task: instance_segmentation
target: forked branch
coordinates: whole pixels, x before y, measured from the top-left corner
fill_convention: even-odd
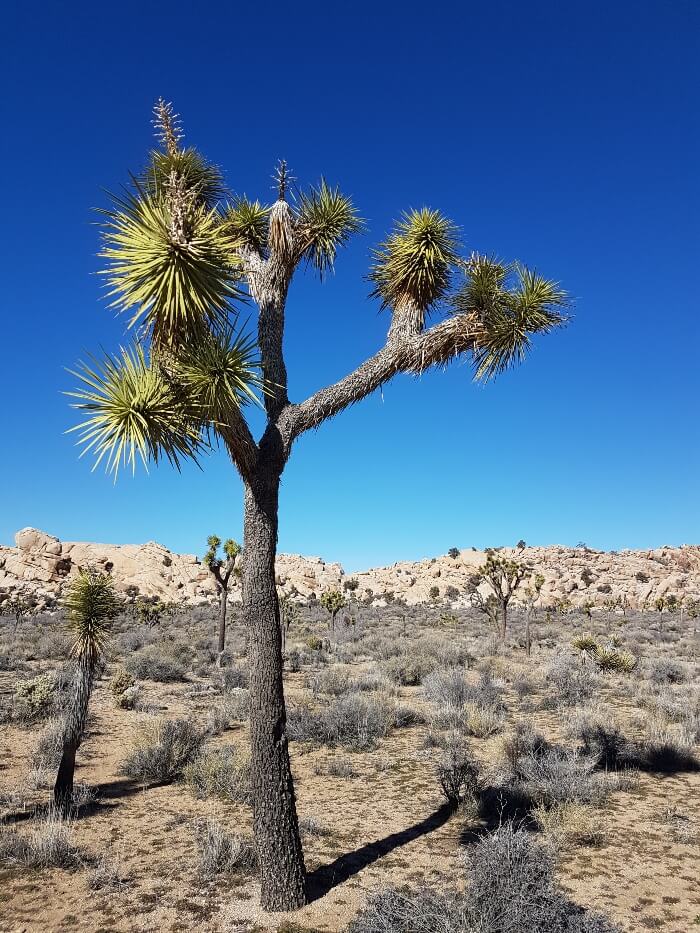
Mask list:
[[[407,336],[399,340],[388,340],[383,348],[340,381],[317,392],[302,403],[288,406],[281,415],[280,430],[288,445],[300,434],[319,425],[351,405],[361,400],[401,372],[419,374],[434,365],[445,364],[456,357],[475,349],[483,332],[483,325],[475,314],[467,312],[450,317],[419,334]]]

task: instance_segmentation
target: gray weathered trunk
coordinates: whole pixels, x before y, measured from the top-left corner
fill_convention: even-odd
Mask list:
[[[227,588],[220,585],[219,594],[220,599],[219,614],[219,627],[218,650],[220,656],[225,649],[226,629],[227,605]]]
[[[293,910],[306,903],[304,860],[299,834],[294,791],[289,758],[282,673],[283,669],[280,615],[274,568],[277,538],[278,499],[280,471],[263,462],[252,481],[246,484],[245,496],[243,582],[243,612],[250,628],[249,650],[250,668],[250,720],[254,831],[261,876],[261,905],[266,910]]]
[[[95,658],[87,656],[81,658],[76,669],[73,692],[70,706],[67,711],[63,736],[63,748],[54,789],[54,803],[62,812],[67,813],[72,805],[76,753],[79,747],[85,727],[94,674]]]

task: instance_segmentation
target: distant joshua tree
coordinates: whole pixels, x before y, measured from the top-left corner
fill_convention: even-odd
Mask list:
[[[292,624],[299,620],[301,613],[299,605],[293,598],[296,594],[296,590],[292,593],[286,593],[278,588],[278,598],[280,610],[280,621],[283,655],[286,651],[286,646],[287,634]]]
[[[460,554],[460,550],[456,547],[453,547],[448,550],[448,556],[454,560],[458,558]]]
[[[215,579],[219,596],[219,626],[218,645],[219,657],[225,648],[227,608],[229,586],[231,577],[237,571],[236,560],[242,550],[240,546],[234,539],[227,539],[223,545],[223,557],[218,557],[218,550],[221,545],[221,539],[215,535],[210,535],[207,540],[208,549],[203,559],[203,563],[207,566]]]
[[[115,473],[125,463],[166,460],[178,466],[220,440],[244,484],[243,609],[250,631],[250,726],[253,820],[261,881],[261,903],[266,910],[291,910],[306,903],[305,873],[288,751],[279,611],[274,568],[278,529],[278,500],[282,474],[297,439],[403,373],[418,375],[457,358],[472,358],[476,379],[487,380],[525,359],[534,336],[562,326],[568,297],[557,285],[522,266],[479,255],[461,257],[457,227],[441,213],[426,207],[403,214],[385,240],[374,249],[371,269],[372,295],[390,315],[385,345],[345,377],[298,403],[289,401],[284,339],[287,296],[296,271],[306,266],[323,277],[333,269],[338,252],[364,225],[350,198],[324,180],[287,198],[292,182],[284,161],[278,166],[275,202],[270,205],[226,193],[220,173],[193,148],[183,148],[179,121],[168,103],[158,102],[156,120],[162,147],[151,153],[148,167],[105,215],[105,279],[114,307],[128,312],[137,337],[132,348],[82,368],[76,402],[83,412],[82,441]],[[242,413],[245,404],[261,395],[267,423],[257,440]],[[257,312],[257,340],[242,334],[235,303],[244,296]],[[443,319],[427,327],[430,313],[439,311]]]
[[[17,594],[11,597],[4,602],[0,608],[0,614],[12,617],[15,621],[14,628],[15,633],[22,621],[36,611],[37,602],[35,597]]]
[[[505,639],[507,627],[507,618],[509,605],[516,591],[531,570],[527,565],[502,557],[489,548],[486,552],[486,562],[470,577],[467,588],[473,606],[487,615],[492,622],[494,621],[494,608],[498,609],[498,619],[497,630],[501,639]],[[490,591],[485,597],[479,588],[482,584],[486,584]]]
[[[76,663],[72,695],[67,709],[62,738],[62,753],[54,788],[55,805],[66,814],[72,806],[73,789],[76,753],[83,736],[95,674],[111,629],[112,621],[120,609],[120,603],[114,591],[111,577],[86,570],[81,571],[71,586],[64,601],[64,605],[68,613],[69,626],[75,638],[72,650]]]
[[[320,599],[320,605],[330,614],[330,630],[333,631],[335,626],[335,620],[338,613],[346,604],[345,599],[340,591],[336,589],[332,589],[324,592]]]

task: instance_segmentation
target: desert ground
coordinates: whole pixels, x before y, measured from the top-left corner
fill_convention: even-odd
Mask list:
[[[216,657],[216,607],[185,608],[147,625],[128,610],[115,623],[101,676],[95,684],[86,734],[78,754],[74,815],[58,821],[48,808],[57,762],[57,725],[70,681],[70,640],[60,611],[0,623],[0,931],[334,931],[411,930],[371,912],[377,894],[421,910],[426,890],[464,899],[484,881],[473,876],[475,851],[506,826],[526,835],[553,867],[561,896],[608,919],[578,929],[687,933],[700,925],[700,763],[700,712],[698,620],[675,612],[536,610],[532,619],[532,652],[526,656],[523,610],[512,611],[504,642],[493,634],[484,615],[439,601],[419,606],[375,606],[349,599],[330,629],[330,616],[315,600],[299,607],[287,633],[285,671],[290,746],[311,896],[309,906],[293,914],[264,914],[258,905],[248,792],[246,630],[237,607],[231,607],[226,653]],[[455,791],[448,801],[439,778]]]

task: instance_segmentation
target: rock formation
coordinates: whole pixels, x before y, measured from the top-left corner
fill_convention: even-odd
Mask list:
[[[53,605],[68,581],[80,568],[90,567],[112,573],[120,592],[194,604],[216,599],[214,579],[196,555],[177,554],[154,542],[138,545],[111,545],[62,541],[37,529],[25,528],[15,535],[16,547],[0,547],[0,603],[17,593],[34,597],[40,607]],[[526,563],[545,578],[540,601],[543,605],[565,597],[575,606],[589,601],[599,606],[610,600],[622,600],[631,608],[652,607],[658,596],[700,598],[700,546],[665,547],[646,551],[601,552],[582,547],[549,546],[502,549],[502,553]],[[456,603],[464,600],[464,587],[469,576],[484,560],[484,552],[467,548],[454,557],[447,556],[395,564],[346,576],[339,563],[327,563],[319,558],[281,554],[277,562],[278,583],[284,591],[305,598],[331,588],[341,588],[350,579],[357,579],[356,597],[381,601],[389,592],[411,604],[428,602],[432,588],[437,587],[440,597]],[[241,598],[234,590],[232,599]]]

